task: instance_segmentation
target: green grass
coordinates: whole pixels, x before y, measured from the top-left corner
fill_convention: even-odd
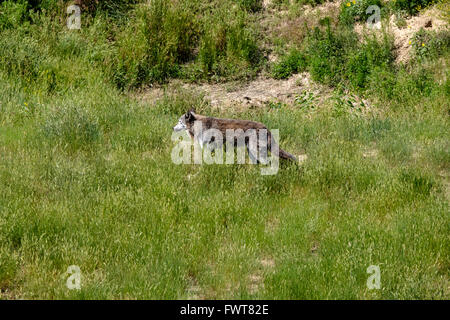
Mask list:
[[[200,95],[181,89],[167,92],[161,101],[142,101],[118,86],[105,66],[114,61],[118,44],[108,39],[118,26],[108,24],[108,17],[91,17],[90,26],[78,32],[69,32],[44,15],[33,15],[23,30],[1,27],[0,48],[0,299],[178,299],[182,298],[297,299],[449,299],[449,233],[448,176],[450,168],[448,102],[449,83],[437,78],[444,54],[413,67],[404,66],[397,71],[388,65],[372,70],[364,81],[369,84],[364,91],[376,101],[376,106],[356,112],[338,90],[334,98],[312,108],[283,104],[239,111],[232,109],[219,110],[212,107]],[[264,122],[269,128],[280,129],[282,148],[295,154],[306,153],[309,158],[300,166],[282,164],[276,176],[261,176],[259,167],[248,165],[174,165],[171,160],[173,126],[181,114],[193,106],[202,114],[250,119]],[[66,269],[71,265],[79,266],[82,273],[81,290],[68,290]],[[381,290],[368,290],[366,269],[371,265],[379,265],[381,270]],[[234,39],[229,52],[246,52]],[[191,61],[180,63],[182,68],[192,68]],[[316,48],[322,54],[325,36]],[[134,39],[125,48],[132,53]],[[133,71],[127,71],[126,76],[134,77]],[[348,80],[345,72],[338,79]],[[377,61],[368,55],[367,62]]]
[[[412,117],[405,121],[355,118],[345,114],[331,120],[325,111],[310,118],[303,111],[288,109],[268,112],[264,110],[239,116],[263,121],[273,128],[281,128],[282,144],[288,151],[303,150],[310,156],[303,167],[286,166],[275,176],[263,177],[254,166],[175,166],[170,160],[171,145],[170,134],[178,114],[138,104],[103,87],[113,96],[107,104],[102,94],[82,93],[83,102],[75,95],[56,101],[40,116],[25,120],[19,125],[4,125],[0,137],[2,143],[1,180],[1,287],[17,298],[188,298],[190,286],[201,287],[200,297],[214,298],[446,298],[448,250],[448,204],[439,171],[449,168],[448,121],[444,119]],[[83,279],[81,292],[66,289],[64,271],[73,264],[81,267]],[[380,265],[382,272],[382,291],[367,291],[365,269],[372,264]],[[363,157],[368,145],[377,153],[372,159]],[[252,290],[254,275],[258,275],[258,291]],[[274,267],[264,268],[260,263],[268,259]],[[96,101],[96,109],[87,107]]]

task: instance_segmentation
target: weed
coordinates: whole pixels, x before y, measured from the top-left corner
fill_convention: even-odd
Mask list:
[[[283,79],[287,78],[295,73],[301,72],[305,70],[307,66],[307,59],[305,54],[293,48],[287,55],[282,57],[279,62],[278,62],[272,66],[272,76],[276,79]]]

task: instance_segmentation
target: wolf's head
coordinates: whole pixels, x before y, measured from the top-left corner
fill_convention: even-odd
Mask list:
[[[177,123],[173,128],[174,131],[176,132],[184,130],[187,130],[191,128],[193,124],[196,119],[196,115],[194,110],[189,110],[188,112],[180,117]]]

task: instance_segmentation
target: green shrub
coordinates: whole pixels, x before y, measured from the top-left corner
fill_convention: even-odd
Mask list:
[[[396,81],[397,81],[396,74],[389,70],[385,68],[376,66],[367,77],[368,82],[367,87],[372,95],[377,96],[381,99],[385,101],[390,100],[394,98]]]
[[[414,50],[414,54],[418,59],[427,58],[435,58],[446,52],[448,52],[450,47],[450,31],[446,30],[443,30],[439,32],[433,31],[428,31],[422,28],[412,37],[411,44]]]
[[[15,75],[28,82],[34,81],[39,76],[42,57],[43,53],[37,42],[32,39],[25,37],[11,30],[4,31],[0,40],[0,68],[8,74],[11,75]]]
[[[204,8],[201,3],[184,0],[174,3],[161,0],[155,0],[148,5],[140,7],[134,13],[135,18],[119,36],[116,45],[116,51],[112,64],[112,77],[119,88],[137,87],[154,82],[164,82],[171,77],[180,77],[197,79],[201,78],[224,77],[239,78],[258,68],[262,59],[262,55],[258,46],[256,32],[249,26],[247,13],[237,6],[230,6],[231,2],[221,3],[216,9]]]
[[[153,0],[149,6],[142,7],[137,10],[135,19],[131,20],[130,25],[119,36],[117,43],[117,51],[113,65],[113,79],[119,88],[137,87],[141,85],[153,82],[163,82],[169,77],[176,75],[179,69],[179,64],[192,59],[192,55],[199,36],[199,30],[193,13],[184,9],[181,5],[171,5],[165,0]]]
[[[20,28],[27,17],[27,1],[19,1],[15,2],[11,1],[5,1],[0,4],[0,31],[3,29],[14,28]]]
[[[120,15],[129,10],[136,4],[143,1],[139,0],[104,0],[100,1],[96,0],[84,0],[80,2],[82,11],[91,15],[95,15],[97,13],[104,12],[111,15],[116,16]]]
[[[353,30],[348,28],[332,29],[329,21],[325,22],[326,29],[316,27],[313,31],[308,33],[306,40],[306,46],[302,54],[296,54],[300,58],[292,59],[285,59],[273,69],[278,72],[275,74],[281,77],[290,74],[291,69],[307,67],[313,79],[320,82],[333,86],[345,86],[349,84],[355,89],[366,89],[370,80],[370,75],[373,70],[380,69],[386,70],[392,67],[394,59],[393,50],[393,41],[386,33],[380,41],[374,36],[368,37],[361,43],[358,39],[356,34]],[[292,63],[288,63],[292,61],[299,61],[299,67]],[[295,67],[289,67],[293,64]]]
[[[368,60],[367,53],[365,50],[360,50],[353,54],[350,58],[347,65],[346,75],[353,87],[358,88],[364,88],[366,85],[367,78],[370,73],[370,64]]]
[[[394,60],[392,41],[386,36],[380,41],[373,37],[367,38],[358,50],[356,50],[354,54],[351,54],[348,62],[346,68],[345,76],[350,82],[354,88],[365,88],[367,84],[369,75],[375,68],[379,67],[387,69],[391,67]]]
[[[43,9],[50,11],[58,7],[58,4],[61,4],[61,1],[57,0],[26,0],[23,2],[27,2],[29,10],[30,9],[40,11]],[[89,0],[87,1],[82,1],[85,2],[89,2]]]
[[[244,12],[240,11],[235,12],[232,20],[227,21],[229,14],[226,10],[221,9],[204,22],[204,29],[200,44],[198,59],[201,67],[201,72],[198,76],[219,78],[228,77],[235,79],[246,75],[248,71],[256,70],[259,66],[262,60],[261,50],[259,49],[255,31],[246,24],[247,16]]]
[[[312,92],[304,91],[297,95],[296,96],[294,101],[296,105],[298,107],[306,111],[311,110],[315,108],[317,104],[317,98],[315,94]]]
[[[263,6],[262,5],[262,0],[236,0],[242,8],[249,12],[257,12],[261,10]]]
[[[309,68],[312,78],[317,81],[334,86],[340,82],[341,82],[347,58],[347,51],[353,50],[358,42],[356,35],[353,31],[346,30],[339,32],[333,32],[330,26],[328,25],[325,31],[317,28],[309,35],[307,41],[308,43],[306,52],[308,53],[310,64]]]
[[[437,1],[435,0],[397,0],[395,1],[391,1],[392,7],[396,10],[404,10],[411,14],[415,14],[429,5],[434,3]]]
[[[304,71],[307,67],[307,58],[305,54],[296,49],[292,49],[287,55],[282,57],[279,62],[273,65],[272,70],[272,76],[276,79],[283,79],[287,78],[293,74]]]
[[[217,59],[217,55],[215,42],[213,38],[210,36],[205,36],[204,38],[203,36],[200,46],[199,55],[199,59],[200,63],[203,68],[204,75],[205,74],[209,74],[214,68],[215,70],[215,64]]]
[[[399,89],[399,97],[403,91],[403,95],[406,91],[410,96],[426,96],[430,95],[432,91],[436,84],[433,77],[432,73],[428,70],[421,66],[413,71],[414,72],[409,73],[409,77],[402,79],[397,82],[397,86]]]
[[[339,17],[340,22],[346,25],[353,25],[354,22],[361,21],[367,21],[372,14],[373,13],[367,14],[366,12],[367,8],[372,5],[375,5],[381,8],[382,4],[380,0],[348,0],[342,2],[341,5]]]
[[[241,59],[247,62],[253,66],[259,63],[260,56],[260,51],[258,47],[255,35],[251,29],[246,27],[244,20],[246,16],[242,15],[240,19],[233,23],[228,27],[227,38],[227,55]]]

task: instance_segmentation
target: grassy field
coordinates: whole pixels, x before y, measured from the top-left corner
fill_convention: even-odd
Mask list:
[[[269,16],[261,1],[239,0],[213,1],[122,1],[84,2],[81,30],[68,30],[65,24],[67,2],[49,1],[0,1],[0,299],[411,299],[449,299],[450,231],[449,207],[450,135],[449,32],[421,31],[412,38],[411,61],[397,64],[390,30],[360,40],[352,27],[360,18],[343,3],[336,16],[318,19],[294,39],[266,31],[260,22]],[[306,154],[308,159],[300,165],[283,163],[277,175],[263,177],[257,165],[176,165],[171,162],[172,129],[180,115],[193,106],[199,114],[257,120],[280,132],[282,148],[294,154]],[[164,85],[173,78],[190,83],[250,81],[257,75],[285,78],[296,72],[308,72],[314,81],[333,90],[332,97],[321,102],[271,103],[263,107],[240,109],[214,107],[199,92]],[[326,1],[273,1],[271,9],[294,18],[300,16],[305,2],[315,5]],[[81,290],[67,289],[67,268],[73,264],[81,269]],[[366,284],[370,264],[381,267],[381,289],[369,290]],[[392,5],[381,1],[383,14],[418,14],[415,8],[402,7],[403,0]],[[138,97],[154,83],[166,88],[163,98],[153,102]],[[372,103],[355,107],[350,94],[366,98]],[[269,49],[280,56],[274,63],[268,60]],[[423,7],[432,1],[415,1]],[[437,3],[436,10],[447,10]]]

